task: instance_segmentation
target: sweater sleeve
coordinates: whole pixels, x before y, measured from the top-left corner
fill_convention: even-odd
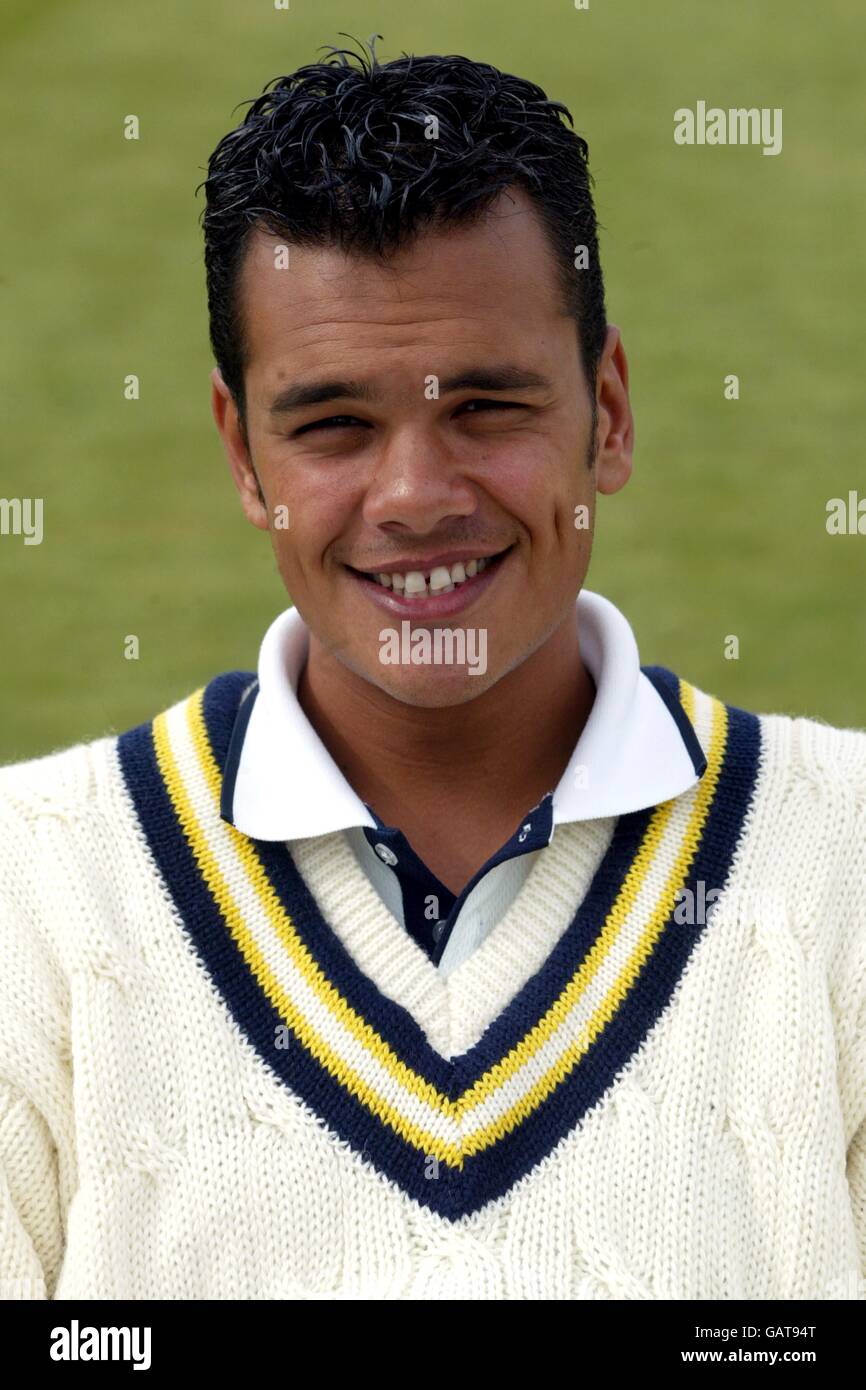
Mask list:
[[[39,883],[46,883],[41,867],[44,821],[39,815],[28,816],[26,807],[4,801],[0,809],[0,979],[0,1299],[43,1299],[53,1297],[64,1254],[66,1211],[74,1179],[74,1145],[67,981],[41,923]]]
[[[866,1298],[866,736],[846,734],[848,765],[853,770],[849,786],[853,808],[853,834],[840,839],[841,858],[838,863],[836,882],[845,885],[840,902],[840,918],[844,925],[833,984],[833,995],[837,1021],[838,1075],[847,1135],[846,1172],[858,1248],[859,1280],[855,1296],[860,1299]]]
[[[851,1201],[858,1241],[861,1284],[859,1296],[863,1297],[866,1290],[866,1120],[860,1126],[849,1146],[847,1165],[847,1172]]]
[[[847,1147],[846,1173],[858,1246],[860,1282],[857,1297],[866,1298],[866,926],[863,927],[859,957],[851,962],[851,979],[857,986],[858,1003],[853,1002],[841,1035],[840,1068],[845,1106],[853,1132]]]

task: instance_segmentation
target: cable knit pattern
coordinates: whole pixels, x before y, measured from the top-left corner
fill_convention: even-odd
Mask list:
[[[661,808],[614,820],[559,827],[506,915],[473,954],[444,979],[381,903],[342,834],[272,846],[248,841],[218,819],[211,796],[244,680],[229,676],[143,729],[0,770],[0,943],[6,965],[0,984],[0,1296],[26,1298],[863,1299],[866,1243],[866,734],[779,716],[744,716],[671,677],[709,760],[703,783]],[[678,922],[666,912],[671,892],[692,873],[722,892],[704,923]],[[265,1045],[277,1019],[289,1019],[287,1048]],[[622,974],[639,946],[639,973]]]
[[[389,997],[399,1001],[420,1022],[431,1044],[446,1058],[468,1051],[519,989],[540,968],[573,917],[610,842],[615,820],[607,818],[587,823],[568,823],[558,828],[550,845],[536,858],[531,873],[509,909],[477,949],[446,978],[406,932],[397,930],[396,920],[387,913],[365,874],[365,883],[358,881],[344,834],[336,834],[292,842],[292,856],[330,925],[363,971]]]

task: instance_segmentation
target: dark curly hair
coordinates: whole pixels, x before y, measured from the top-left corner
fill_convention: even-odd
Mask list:
[[[251,104],[240,125],[223,137],[209,159],[203,223],[211,342],[216,361],[244,422],[244,336],[237,287],[248,235],[254,225],[301,246],[333,244],[381,258],[427,226],[475,220],[508,186],[522,185],[534,203],[555,252],[564,304],[576,320],[583,365],[594,397],[596,368],[606,333],[605,305],[586,141],[564,125],[571,113],[535,84],[461,56],[409,56],[380,65],[374,51],[375,35],[361,52],[327,46],[328,58],[271,81]],[[575,269],[575,247],[587,247],[588,268]]]

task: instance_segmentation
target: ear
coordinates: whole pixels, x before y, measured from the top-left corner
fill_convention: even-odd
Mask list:
[[[215,367],[211,373],[212,390],[211,399],[212,413],[222,440],[233,479],[238,490],[245,515],[252,524],[260,529],[268,530],[268,512],[260,492],[258,480],[252,462],[245,434],[241,426],[239,415],[233,396],[223,380],[219,368]]]
[[[596,400],[598,416],[598,432],[596,458],[597,488],[602,494],[611,494],[623,487],[631,475],[634,440],[634,423],[628,395],[628,365],[618,328],[608,324],[604,348],[599,361],[596,379]]]

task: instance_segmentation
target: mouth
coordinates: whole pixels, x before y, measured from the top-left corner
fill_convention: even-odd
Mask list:
[[[442,562],[400,562],[392,570],[362,571],[348,565],[343,566],[378,605],[390,612],[420,617],[448,616],[465,608],[490,587],[516,545],[512,545],[492,554]]]

